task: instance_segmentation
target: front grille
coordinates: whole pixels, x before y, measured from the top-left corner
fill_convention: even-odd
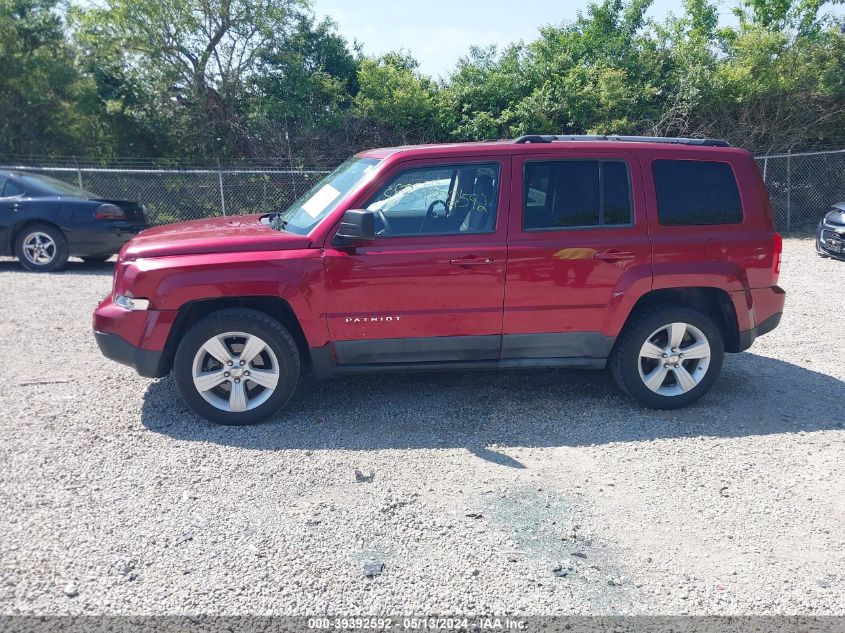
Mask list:
[[[821,235],[822,239],[826,241],[829,240],[845,240],[845,235],[841,235],[832,230],[823,229]]]

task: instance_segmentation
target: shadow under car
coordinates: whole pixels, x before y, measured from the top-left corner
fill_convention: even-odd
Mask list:
[[[723,372],[712,393],[690,407],[669,411],[646,410],[629,401],[617,388],[608,374],[600,371],[543,370],[360,375],[324,381],[304,379],[289,404],[264,424],[241,427],[215,426],[192,413],[182,401],[171,376],[152,382],[146,391],[141,420],[147,429],[182,440],[208,442],[259,450],[304,449],[340,449],[353,450],[463,447],[488,460],[516,468],[522,465],[485,447],[492,445],[530,447],[578,446],[692,436],[736,437],[819,430],[842,429],[845,419],[845,382],[790,363],[746,352],[727,356]]]

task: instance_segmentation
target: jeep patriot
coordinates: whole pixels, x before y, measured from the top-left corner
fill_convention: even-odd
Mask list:
[[[270,214],[201,219],[144,230],[123,247],[115,267],[112,292],[94,312],[95,337],[104,356],[134,367],[142,376],[161,377],[173,371],[178,389],[192,410],[211,421],[224,424],[252,424],[274,413],[289,400],[306,365],[318,378],[351,372],[559,367],[608,368],[621,389],[645,407],[679,408],[700,399],[717,381],[725,352],[740,352],[779,324],[786,294],[777,286],[782,243],[774,229],[768,194],[751,154],[709,139],[528,135],[515,140],[388,148],[365,151],[346,161],[285,210]]]

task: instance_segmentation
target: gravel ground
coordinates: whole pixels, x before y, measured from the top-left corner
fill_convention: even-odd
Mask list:
[[[842,350],[845,263],[816,257],[810,240],[786,240],[781,282],[789,294],[782,326],[741,355],[728,355],[721,378],[708,398],[681,412],[639,410],[601,372],[543,371],[357,377],[305,385],[274,422],[251,428],[214,427],[188,412],[170,378],[153,382],[101,357],[90,332],[91,311],[110,286],[110,265],[89,269],[76,262],[59,275],[25,273],[11,260],[0,261],[0,336],[6,344],[0,393],[0,613],[203,613],[348,614],[448,613],[589,614],[845,614],[845,354]],[[385,564],[381,576],[365,578],[365,564]]]

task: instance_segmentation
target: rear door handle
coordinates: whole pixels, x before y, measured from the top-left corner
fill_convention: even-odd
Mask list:
[[[466,258],[456,259],[451,259],[449,264],[463,267],[467,266],[488,265],[493,264],[493,259],[486,257],[470,257]]]
[[[606,261],[613,261],[630,260],[635,258],[636,254],[632,252],[620,251],[611,249],[600,253],[596,253],[593,258]]]

